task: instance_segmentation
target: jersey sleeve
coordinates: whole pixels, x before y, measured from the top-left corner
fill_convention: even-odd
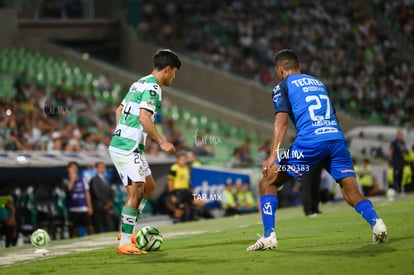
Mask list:
[[[279,112],[284,112],[288,113],[290,108],[290,106],[288,96],[288,90],[286,85],[285,82],[280,82],[279,84],[274,87],[272,94],[272,98],[274,106],[274,112],[275,114]]]
[[[141,101],[139,106],[140,110],[142,108],[148,110],[153,113],[155,113],[157,109],[157,106],[159,106],[161,102],[160,92],[160,88],[158,85],[154,85],[151,89],[145,90],[142,94]]]
[[[170,180],[174,180],[176,176],[177,172],[177,168],[176,165],[173,165],[170,169],[169,173],[167,178]]]

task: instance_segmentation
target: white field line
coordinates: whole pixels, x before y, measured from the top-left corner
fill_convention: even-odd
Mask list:
[[[95,250],[113,245],[115,254],[115,248],[117,244],[116,233],[112,236],[99,237],[91,239],[90,237],[84,238],[78,238],[69,243],[61,244],[54,244],[53,240],[46,248],[49,252],[45,253],[35,253],[36,248],[28,246],[18,250],[14,250],[8,253],[7,248],[0,251],[0,268],[18,263],[22,263],[31,262],[35,260],[45,259],[67,254],[71,253]],[[164,239],[169,239],[185,237],[191,235],[204,233],[207,231],[186,231],[184,232],[166,233],[162,234]]]

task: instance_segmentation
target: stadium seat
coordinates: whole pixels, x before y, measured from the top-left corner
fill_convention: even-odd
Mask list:
[[[122,98],[125,92],[119,83],[113,83],[112,90],[106,91],[100,90],[98,86],[98,77],[87,71],[73,64],[68,61],[41,54],[33,50],[22,48],[10,48],[8,49],[0,49],[0,68],[2,73],[0,76],[0,87],[4,93],[4,96],[8,101],[16,95],[16,91],[13,85],[15,76],[25,71],[26,75],[28,81],[33,81],[44,86],[47,95],[51,95],[57,86],[61,86],[67,93],[73,93],[76,87],[80,88],[83,95],[92,96],[100,101],[103,106],[107,105],[112,106]],[[214,144],[215,151],[215,156],[206,158],[207,162],[213,162],[223,164],[230,158],[233,148],[239,146],[241,142],[250,136],[255,136],[238,127],[228,125],[217,119],[191,111],[185,108],[172,105],[162,109],[162,114],[173,119],[178,127],[183,131],[184,138],[190,147],[194,146],[194,136],[196,128],[203,135],[217,136],[221,139],[226,138],[226,144]]]

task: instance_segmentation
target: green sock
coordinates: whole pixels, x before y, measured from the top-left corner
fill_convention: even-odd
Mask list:
[[[134,229],[135,222],[138,210],[137,209],[124,206],[122,209],[121,214],[121,235],[120,246],[130,243],[131,243],[131,236]]]

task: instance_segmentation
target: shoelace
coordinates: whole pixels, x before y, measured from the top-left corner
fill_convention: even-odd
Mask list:
[[[251,245],[249,248],[249,250],[253,250],[262,249],[264,247],[264,243],[261,241],[260,240],[262,237],[262,235],[261,235],[257,233],[258,234],[256,234],[259,239],[257,240],[255,244]]]

